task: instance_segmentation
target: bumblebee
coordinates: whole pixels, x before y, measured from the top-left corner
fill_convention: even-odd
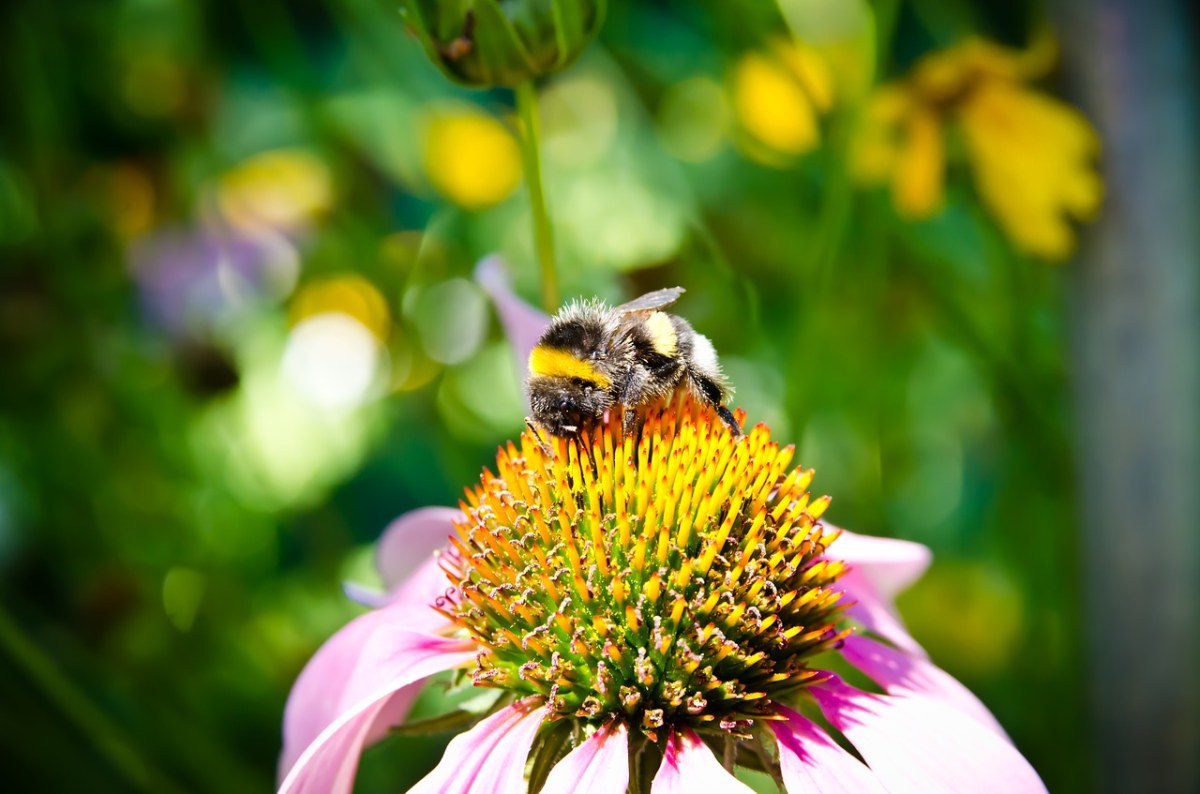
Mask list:
[[[736,436],[742,432],[724,402],[731,392],[722,374],[713,345],[683,318],[660,311],[677,300],[685,289],[674,287],[654,291],[612,309],[598,300],[571,303],[556,314],[530,355],[527,391],[532,416],[526,422],[561,437],[575,436],[615,406],[623,407],[623,430],[627,435],[640,428],[640,409],[685,388],[702,401],[711,405]]]

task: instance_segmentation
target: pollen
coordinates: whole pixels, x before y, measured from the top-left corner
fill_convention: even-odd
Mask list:
[[[686,395],[650,410],[639,434],[625,436],[619,413],[577,438],[535,438],[530,431],[498,450],[495,473],[485,470],[479,485],[468,489],[460,505],[464,516],[441,563],[452,585],[436,607],[479,642],[474,684],[544,698],[551,719],[567,718],[594,725],[617,719],[654,740],[663,727],[715,727],[740,737],[757,721],[773,718],[773,703],[824,677],[808,665],[813,656],[836,646],[846,635],[840,589],[834,586],[846,567],[825,553],[838,534],[819,523],[828,498],[811,499],[807,491],[813,471],[790,467],[795,448],[773,442],[764,424],[737,438],[712,409]]]

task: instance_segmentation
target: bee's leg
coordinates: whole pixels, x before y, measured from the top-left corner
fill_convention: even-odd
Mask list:
[[[624,436],[637,438],[642,426],[642,418],[638,411],[632,406],[625,406],[623,416],[622,427]]]
[[[529,417],[525,417],[525,423],[533,435],[545,455],[552,460],[555,457],[553,449],[543,435],[543,428]]]
[[[641,366],[633,368],[628,374],[625,381],[617,390],[616,399],[622,405],[623,413],[622,428],[624,436],[637,436],[640,432],[643,419],[636,406],[644,403],[644,393],[650,376]]]
[[[723,393],[719,383],[693,370],[690,374],[691,380],[702,399],[710,404],[730,429],[733,436],[737,437],[742,435],[742,431],[731,412],[722,402]]]

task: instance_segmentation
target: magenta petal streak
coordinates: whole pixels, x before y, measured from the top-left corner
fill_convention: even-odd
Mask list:
[[[852,568],[840,578],[835,586],[840,588],[845,594],[845,598],[851,602],[846,610],[845,614],[869,630],[878,634],[914,656],[927,657],[926,652],[909,633],[891,605],[879,595],[867,577],[857,569]]]
[[[837,744],[818,726],[798,713],[778,705],[775,710],[789,719],[769,722],[777,740],[782,777],[788,792],[796,794],[803,792],[820,792],[824,794],[886,794],[886,790],[871,770]]]
[[[889,791],[938,792],[971,792],[975,794],[1021,794],[1046,791],[1036,772],[1008,741],[980,722],[936,700],[913,695],[897,696],[876,695],[855,690],[835,678],[809,688],[827,720],[847,737]]]
[[[983,703],[961,683],[923,657],[917,657],[868,638],[860,636],[846,637],[841,653],[844,658],[892,695],[914,694],[937,700],[975,719],[1007,739],[1006,733]]]
[[[526,699],[513,704],[486,718],[470,730],[454,738],[449,744],[439,765],[410,790],[410,794],[466,794],[470,792],[525,792],[524,768],[535,736],[545,714],[545,709]]]

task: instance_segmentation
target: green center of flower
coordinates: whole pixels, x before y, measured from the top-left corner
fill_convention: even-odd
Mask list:
[[[551,719],[576,718],[597,725],[617,718],[656,741],[660,728],[686,726],[746,735],[757,719],[770,716],[772,701],[822,676],[807,665],[812,656],[835,645],[847,632],[838,630],[840,592],[830,585],[846,570],[842,562],[824,559],[825,549],[837,536],[817,522],[829,498],[809,499],[812,470],[788,469],[794,450],[771,441],[764,425],[736,439],[708,407],[684,399],[650,412],[639,439],[621,437],[620,416],[576,440],[551,439],[552,458],[529,432],[498,452],[496,475],[488,470],[461,506],[466,516],[442,564],[454,585],[440,609],[476,639],[482,648],[473,677],[476,684],[544,698]]]

